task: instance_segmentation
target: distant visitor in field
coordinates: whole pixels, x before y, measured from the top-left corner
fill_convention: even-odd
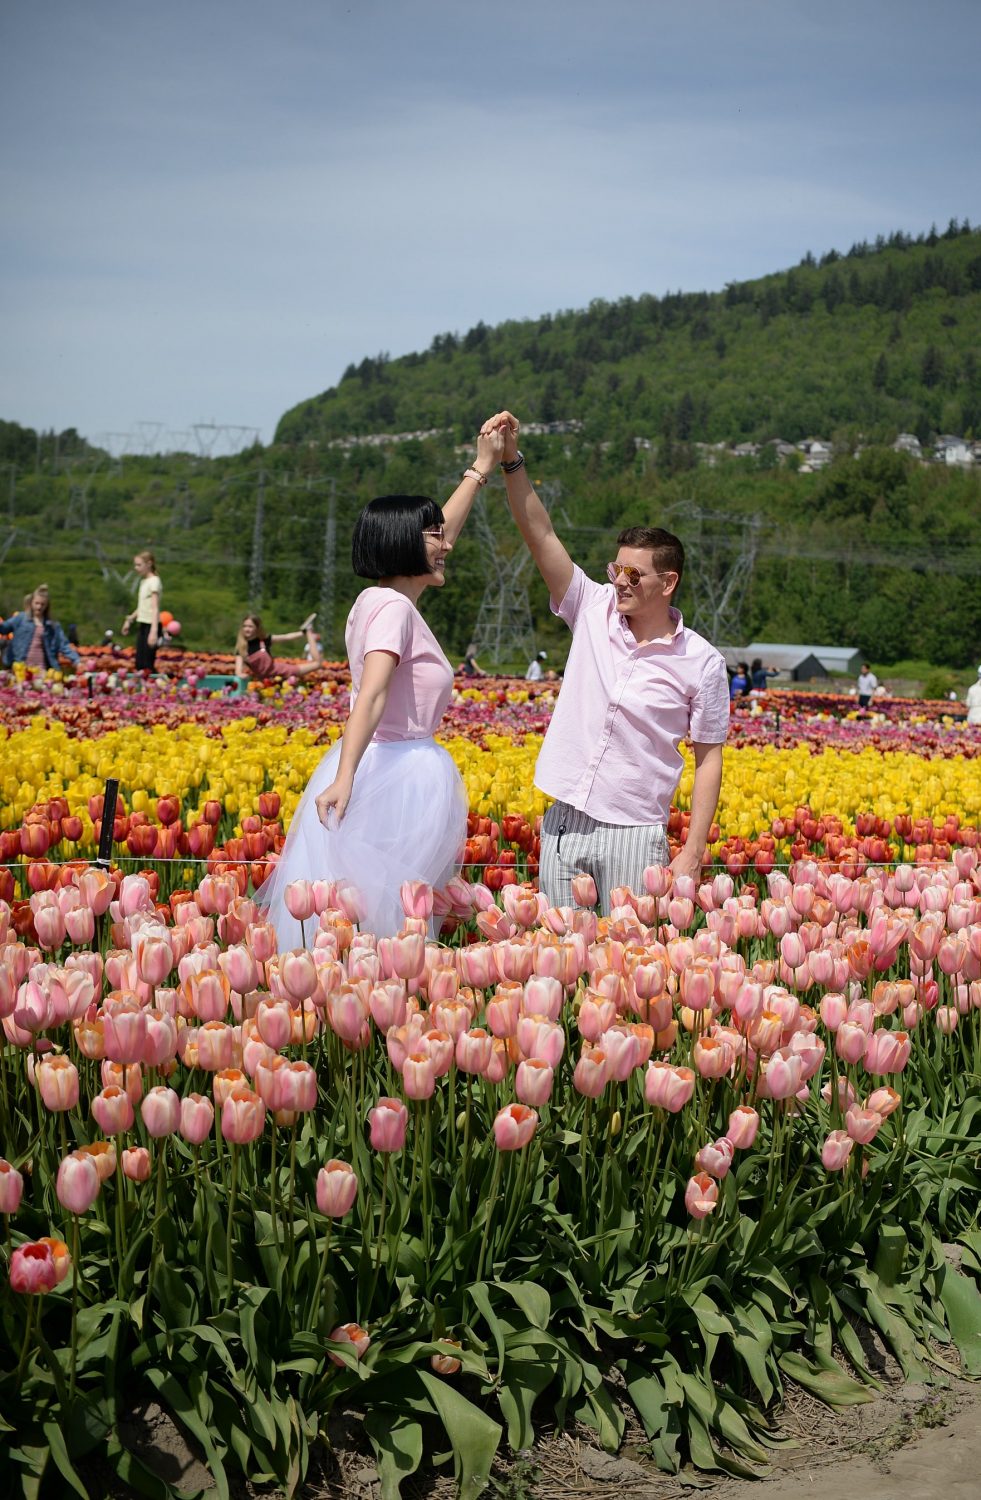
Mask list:
[[[400,885],[413,880],[440,887],[458,870],[466,836],[467,796],[453,760],[433,739],[453,691],[453,669],[417,606],[426,588],[445,586],[445,565],[478,492],[496,466],[504,449],[504,434],[497,429],[479,437],[475,462],[442,508],[428,497],[395,495],[374,499],[360,514],[353,535],[352,564],[356,576],[375,581],[357,597],[347,620],[346,641],[352,682],[350,714],[342,738],[321,761],[297,806],[279,862],[257,895],[276,929],[280,952],[303,944],[301,925],[286,909],[285,891],[297,879],[336,882],[340,904],[366,929],[380,936],[394,935],[403,924]]]
[[[878,680],[868,663],[863,663],[857,679],[857,690],[859,707],[866,710],[869,706],[873,695],[878,687]]]
[[[0,635],[11,636],[4,655],[5,664],[23,663],[32,668],[42,671],[60,666],[60,658],[65,657],[77,668],[80,664],[79,654],[68,638],[60,623],[51,618],[49,587],[43,583],[29,595],[25,596],[24,608],[5,620],[0,621]]]
[[[756,657],[750,665],[750,679],[751,689],[758,692],[767,690],[769,677],[778,675],[778,668],[771,666],[764,667],[761,659]]]
[[[479,664],[476,659],[477,644],[471,641],[466,649],[460,671],[466,676],[485,675],[484,669]]]
[[[136,609],[125,617],[122,627],[123,634],[127,634],[134,619],[137,625],[136,656],[135,665],[137,671],[153,672],[160,635],[160,607],[162,591],[162,582],[156,572],[155,558],[151,552],[143,551],[133,558],[133,567],[140,580],[139,584]]]
[[[966,700],[968,709],[967,720],[969,724],[981,725],[981,664],[978,668],[978,679],[967,689]]]
[[[280,672],[288,672],[292,675],[304,675],[316,670],[320,664],[319,640],[312,630],[315,613],[308,616],[297,630],[284,633],[267,633],[259,615],[246,615],[240,627],[235,648],[235,672],[238,677],[251,681],[262,681]],[[271,651],[272,644],[305,639],[307,659],[284,662],[278,668]]]
[[[720,791],[723,747],[729,724],[728,680],[724,658],[714,646],[686,627],[671,601],[683,575],[684,551],[678,538],[658,528],[636,525],[618,534],[616,558],[607,565],[607,583],[593,582],[571,559],[533,487],[517,444],[518,422],[509,412],[500,412],[486,422],[481,433],[504,432],[503,468],[511,512],[549,590],[552,611],[568,625],[574,635],[559,697],[536,765],[535,786],[556,799],[544,816],[541,839],[540,886],[551,904],[570,905],[572,879],[579,871],[593,875],[604,913],[609,911],[611,890],[621,885],[642,891],[645,867],[669,863],[667,822],[683,764],[678,745],[685,736],[691,740],[696,765],[687,842],[671,863],[674,874],[698,878]]]
[[[541,650],[532,660],[528,665],[525,676],[526,680],[531,681],[539,681],[543,679],[544,671],[542,663],[547,660],[547,653]]]
[[[731,700],[735,701],[738,697],[747,696],[751,690],[750,668],[745,661],[741,661],[737,665],[732,677],[729,682],[729,693]]]

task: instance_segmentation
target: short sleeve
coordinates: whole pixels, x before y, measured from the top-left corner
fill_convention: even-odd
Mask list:
[[[365,625],[363,643],[363,654],[377,650],[391,652],[401,659],[411,639],[413,628],[412,607],[408,600],[400,598],[384,599],[371,614]]]
[[[603,598],[607,592],[607,587],[590,580],[578,565],[574,565],[573,575],[566,593],[558,605],[550,601],[551,611],[566,623],[570,629],[575,630],[577,620],[583,608]]]
[[[724,743],[727,737],[730,719],[730,707],[729,684],[724,659],[718,653],[713,653],[712,657],[706,662],[698,688],[692,700],[689,724],[689,737],[692,742],[709,744]]]

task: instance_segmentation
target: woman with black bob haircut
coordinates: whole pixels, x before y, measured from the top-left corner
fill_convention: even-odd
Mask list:
[[[458,871],[466,835],[467,797],[456,765],[434,738],[453,691],[453,669],[417,606],[426,588],[444,586],[446,563],[478,492],[500,460],[505,446],[502,432],[478,438],[476,459],[442,509],[427,497],[394,495],[373,499],[359,515],[352,539],[353,573],[374,582],[360,593],[349,614],[345,635],[351,674],[351,710],[342,736],[318,765],[295,811],[279,861],[256,896],[276,930],[279,952],[314,943],[316,925],[303,928],[286,907],[286,890],[295,880],[315,880],[334,884],[330,904],[340,906],[364,929],[380,937],[395,935],[405,922],[400,889],[407,880],[438,888]]]
[[[375,499],[362,511],[355,525],[352,542],[352,567],[356,576],[369,579],[421,576],[430,571],[425,532],[445,525],[444,511],[429,497],[392,495]]]

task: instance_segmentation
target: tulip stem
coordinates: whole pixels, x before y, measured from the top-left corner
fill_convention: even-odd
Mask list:
[[[318,1273],[307,1317],[307,1322],[313,1332],[319,1331],[319,1300],[327,1268],[333,1220],[328,1217],[326,1230]]]
[[[27,1309],[24,1336],[22,1344],[15,1383],[15,1389],[20,1389],[25,1375],[33,1328],[36,1297],[31,1295],[27,1300]]]
[[[589,1135],[588,1131],[592,1102],[592,1098],[586,1096],[581,1128],[580,1145],[581,1193],[581,1217],[585,1225],[585,1219],[587,1199],[587,1182],[588,1148]]]
[[[491,1231],[496,1209],[503,1159],[503,1152],[496,1150],[491,1187],[488,1203],[488,1212],[482,1235],[476,1278],[478,1283],[482,1280],[486,1253],[491,1237]]]
[[[289,1184],[289,1204],[285,1229],[288,1239],[288,1273],[289,1287],[293,1288],[295,1248],[295,1226],[294,1213],[297,1133],[297,1126],[295,1122],[291,1129]]]
[[[231,1301],[233,1268],[233,1231],[238,1182],[238,1169],[239,1147],[232,1143],[230,1147],[231,1161],[231,1178],[226,1236],[226,1304]]]
[[[277,1131],[274,1117],[271,1122],[270,1177],[271,1220],[274,1246],[278,1249],[279,1239],[277,1213],[276,1144],[277,1140]]]
[[[78,1298],[80,1258],[79,1253],[79,1229],[78,1214],[72,1215],[72,1297],[70,1373],[69,1400],[74,1401],[76,1385],[77,1348],[78,1332]]]
[[[164,1211],[164,1168],[166,1152],[167,1136],[160,1138],[157,1154],[157,1174],[155,1207],[153,1225],[150,1266],[148,1274],[147,1289],[148,1299],[152,1289],[158,1254],[160,1226]]]

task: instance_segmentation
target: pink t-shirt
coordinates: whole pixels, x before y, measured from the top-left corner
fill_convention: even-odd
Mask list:
[[[450,699],[453,686],[453,669],[418,609],[402,594],[390,588],[374,586],[365,589],[354,603],[348,618],[345,636],[352,677],[352,707],[360,687],[365,655],[374,649],[395,653],[399,659],[392,679],[383,715],[373,737],[378,742],[426,738],[434,735]]]
[[[683,765],[678,746],[684,736],[697,743],[723,743],[727,736],[730,712],[727,674],[722,654],[699,634],[685,628],[680,612],[672,610],[672,639],[639,646],[624,618],[615,609],[615,587],[592,582],[577,566],[565,598],[551,609],[573,630],[573,640],[561,691],[536,765],[535,784],[543,791],[602,822],[624,825],[666,824]]]

